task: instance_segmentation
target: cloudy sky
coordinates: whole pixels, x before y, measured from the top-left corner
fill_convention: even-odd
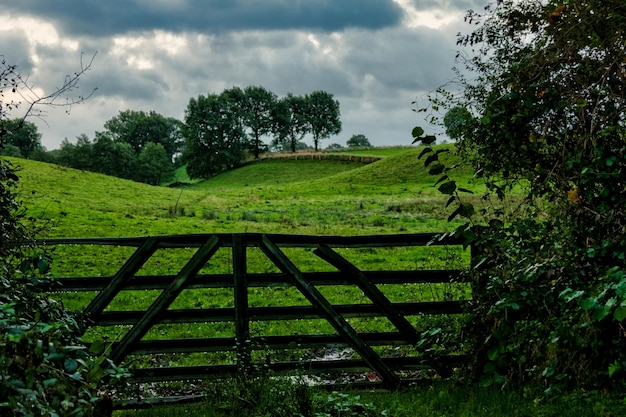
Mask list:
[[[44,119],[31,119],[37,124],[46,148],[55,149],[65,137],[72,141],[81,133],[93,139],[95,131],[102,131],[104,122],[125,109],[153,111],[182,120],[189,98],[221,91],[232,86],[260,85],[280,96],[290,93],[301,95],[318,90],[328,91],[339,101],[343,126],[342,133],[323,142],[323,147],[333,142],[343,144],[354,134],[364,133],[374,145],[409,145],[411,128],[423,123],[411,103],[416,100],[424,102],[425,94],[452,79],[457,33],[471,29],[462,22],[467,8],[481,9],[488,0],[53,0],[0,0],[0,53],[9,64],[18,64],[20,72],[41,95],[62,84],[65,75],[79,70],[82,57],[84,64],[96,53],[92,68],[83,76],[78,94],[86,94],[98,88],[91,99],[67,112],[63,109],[48,109]]]

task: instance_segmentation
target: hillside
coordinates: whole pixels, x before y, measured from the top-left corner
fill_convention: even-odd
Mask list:
[[[28,160],[11,159],[21,166],[20,195],[30,215],[46,223],[45,235],[51,237],[127,236],[138,235],[223,232],[311,233],[316,234],[368,234],[430,231],[448,229],[442,196],[433,188],[434,178],[428,175],[418,159],[418,149],[407,150],[367,165],[337,161],[269,161],[248,165],[182,189],[157,187],[106,176]]]

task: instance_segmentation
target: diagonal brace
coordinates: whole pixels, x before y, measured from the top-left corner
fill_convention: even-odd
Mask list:
[[[355,278],[358,286],[386,316],[390,321],[410,342],[415,344],[420,341],[420,335],[405,317],[395,308],[387,297],[369,280],[365,274],[354,265],[326,245],[320,244],[314,251],[315,254],[329,263],[341,271]]]
[[[399,377],[390,369],[370,346],[365,343],[351,325],[340,315],[335,310],[328,300],[309,282],[292,262],[288,258],[266,235],[262,237],[260,248],[277,267],[284,273],[291,277],[296,288],[312,303],[343,338],[350,343],[357,353],[359,353],[366,363],[382,377],[384,385],[392,389],[399,387],[401,382]]]
[[[133,345],[141,339],[155,323],[159,314],[166,310],[182,291],[185,287],[188,280],[196,276],[197,274],[219,248],[221,244],[220,239],[216,236],[212,236],[194,255],[181,270],[176,277],[152,304],[134,326],[126,333],[124,337],[112,352],[109,358],[115,363],[119,363],[127,354]]]
[[[150,236],[136,250],[118,271],[103,290],[99,292],[85,309],[84,312],[87,317],[95,317],[101,314],[109,303],[116,297],[126,282],[128,282],[153,254],[158,247],[158,241],[154,236]]]

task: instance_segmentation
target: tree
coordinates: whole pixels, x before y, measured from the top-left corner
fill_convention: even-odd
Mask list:
[[[457,139],[459,151],[472,166],[497,205],[478,209],[462,198],[462,191],[452,178],[453,172],[439,158],[440,152],[428,146],[421,152],[431,172],[439,176],[439,190],[449,196],[448,204],[456,203],[450,218],[465,217],[469,221],[454,232],[488,255],[475,260],[482,265],[473,274],[476,301],[472,324],[478,360],[477,367],[485,384],[510,380],[541,379],[545,384],[557,383],[597,386],[623,381],[626,374],[626,339],[623,329],[626,312],[626,193],[626,47],[626,6],[622,0],[564,0],[558,1],[500,0],[483,14],[470,11],[465,18],[477,28],[457,41],[475,53],[471,56],[459,55],[471,76],[459,76],[460,92],[439,90],[432,100],[433,107],[449,109],[442,121],[450,137]],[[522,203],[514,212],[505,211],[501,202],[514,192],[523,191]],[[428,145],[435,139],[415,127],[414,136]]]
[[[62,142],[57,157],[58,164],[68,167],[83,170],[93,170],[95,166],[93,155],[93,146],[88,136],[84,134],[80,134],[77,138],[76,144],[70,143],[66,137]]]
[[[316,151],[319,149],[319,142],[324,139],[328,138],[332,135],[340,134],[342,128],[342,124],[340,118],[339,102],[333,98],[333,95],[324,91],[315,91],[305,97],[306,105],[306,113],[308,121],[310,133],[313,135],[314,147]]]
[[[277,96],[273,93],[260,86],[247,86],[244,91],[246,102],[243,109],[245,114],[246,125],[250,132],[250,139],[254,156],[257,160],[264,147],[261,137],[268,134],[272,131],[272,112],[277,101]]]
[[[348,138],[347,145],[349,147],[370,147],[371,145],[368,138],[365,135],[361,134],[354,134],[349,140]]]
[[[153,185],[159,185],[161,182],[170,180],[173,176],[174,172],[174,167],[166,151],[162,144],[157,144],[149,142],[143,148],[138,158],[138,167],[136,180]]]
[[[281,100],[281,104],[276,109],[274,116],[275,125],[280,138],[288,140],[291,151],[296,152],[298,145],[306,134],[310,132],[310,127],[308,115],[308,106],[306,98],[301,96],[295,96],[290,93]]]
[[[229,160],[225,156],[227,151],[225,147],[226,141],[225,137],[226,133],[232,126],[223,113],[223,98],[216,94],[209,94],[205,96],[200,95],[197,99],[190,99],[185,114],[185,125],[183,133],[186,140],[185,151],[183,155],[183,162],[187,164],[187,172],[190,178],[208,178],[224,170]]]
[[[106,134],[102,132],[97,132],[90,152],[91,164],[91,171],[126,179],[136,179],[141,177],[137,164],[138,158],[135,154],[130,144],[126,142],[115,142]]]
[[[235,168],[245,157],[245,155],[251,146],[246,130],[249,119],[247,109],[249,103],[248,98],[243,90],[238,87],[232,87],[223,91],[219,97],[220,128],[221,140],[221,160],[225,168]]]
[[[22,157],[29,158],[33,152],[41,147],[41,135],[38,131],[37,127],[33,122],[25,121],[21,119],[9,119],[0,121],[1,124],[0,131],[6,132],[5,133],[4,145],[12,145],[18,148]]]
[[[129,110],[120,111],[118,115],[106,121],[104,125],[106,134],[115,142],[124,142],[130,144],[135,154],[138,155],[144,147],[149,142],[162,144],[170,159],[173,160],[174,156],[181,151],[183,140],[181,130],[182,126],[182,122],[174,118],[168,118],[154,111],[149,112]]]

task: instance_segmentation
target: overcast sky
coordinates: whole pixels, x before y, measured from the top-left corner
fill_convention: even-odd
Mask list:
[[[49,149],[56,149],[64,138],[74,141],[80,133],[93,139],[95,131],[102,131],[104,122],[124,110],[153,110],[165,116],[182,119],[190,98],[219,92],[231,86],[260,85],[280,96],[290,93],[302,95],[318,90],[328,91],[339,101],[343,132],[321,143],[324,147],[331,143],[344,144],[354,134],[365,134],[374,145],[410,145],[412,127],[424,124],[411,103],[416,100],[424,102],[426,94],[452,79],[457,33],[470,30],[462,21],[467,8],[481,9],[487,0],[56,0],[0,0],[0,53],[8,63],[18,65],[21,72],[41,95],[59,86],[66,75],[80,69],[81,53],[85,62],[97,53],[91,69],[83,76],[78,94],[87,94],[97,87],[92,99],[70,110],[49,110],[44,120],[31,119],[38,125],[43,145]]]

